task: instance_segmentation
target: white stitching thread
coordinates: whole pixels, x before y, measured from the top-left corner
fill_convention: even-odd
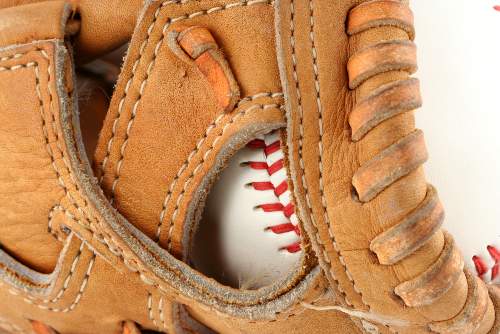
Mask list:
[[[292,51],[291,55],[292,59],[293,75],[297,97],[299,116],[299,139],[298,144],[299,164],[302,171],[301,180],[305,195],[306,202],[310,216],[311,222],[316,230],[314,235],[317,243],[320,246],[323,253],[323,257],[329,268],[330,273],[333,277],[334,280],[338,282],[332,272],[331,265],[326,250],[325,245],[319,235],[318,225],[314,216],[312,213],[313,212],[306,179],[305,178],[305,165],[303,159],[303,139],[304,135],[303,116],[302,98],[300,90],[300,85],[297,73],[297,62],[295,44],[295,25],[294,27],[295,9],[294,0],[291,0],[290,5],[291,12],[290,21],[290,29],[291,35],[290,40]],[[337,284],[340,291],[345,297],[345,294],[339,284]],[[346,303],[351,307],[353,305],[346,299]]]
[[[0,62],[6,61],[14,59],[17,59],[21,57],[27,53],[28,52],[23,52],[25,53],[18,53],[10,56],[2,57],[0,58]]]
[[[160,320],[162,324],[163,329],[167,329],[167,327],[164,312],[164,299],[162,295],[160,298],[158,307],[159,309]]]
[[[153,303],[152,298],[152,294],[148,292],[147,306],[148,310],[148,316],[149,318],[153,323],[156,328],[158,328],[158,325],[153,312],[152,305]]]
[[[56,213],[56,211],[60,211],[63,212],[66,216],[72,220],[74,220],[74,218],[65,208],[60,205],[57,205],[53,207],[49,213],[48,218],[48,232],[54,236],[58,241],[63,242],[65,241],[65,238],[58,233],[62,231],[61,230],[57,231],[54,230],[53,223],[54,217]]]
[[[97,241],[105,246],[116,256],[122,259],[123,262],[129,270],[137,273],[144,284],[154,287],[165,293],[173,293],[160,284],[156,283],[156,279],[145,269],[129,255],[125,254],[124,250],[117,246],[113,236],[109,235],[105,230],[106,229],[101,220],[97,220],[96,223],[104,230],[101,232],[97,232],[91,220],[90,223],[90,230]],[[244,4],[237,3],[232,5],[230,4],[219,10],[227,9],[242,5]],[[257,1],[255,2],[248,2],[248,4],[259,3],[268,3],[272,4],[272,1]],[[209,307],[200,304],[201,309],[209,311]],[[76,202],[77,211],[81,209]],[[195,14],[188,15],[188,18],[193,16]],[[174,292],[175,295],[180,296],[180,295]],[[185,16],[180,19],[186,18]]]
[[[309,6],[310,28],[309,35],[312,46],[311,50],[313,62],[313,68],[315,84],[316,98],[316,102],[318,110],[318,123],[320,139],[318,143],[318,148],[319,182],[319,188],[324,219],[328,227],[328,234],[341,263],[348,278],[353,283],[353,288],[359,295],[364,305],[370,307],[363,299],[363,295],[356,285],[354,279],[349,271],[338,246],[334,235],[331,230],[331,224],[328,216],[326,199],[324,193],[323,170],[323,112],[320,95],[319,71],[317,61],[317,52],[315,43],[314,28],[315,21],[314,20],[314,9],[313,0],[309,0]],[[332,275],[335,280],[335,276],[331,267]],[[345,296],[346,301],[347,303],[347,296]]]
[[[20,333],[22,334],[27,332],[18,326],[9,322],[6,320],[2,318],[0,318],[0,329],[6,330],[11,332]]]
[[[77,295],[73,301],[68,307],[64,308],[56,308],[45,306],[46,305],[35,304],[31,301],[25,299],[25,301],[38,307],[45,310],[57,313],[66,313],[74,310],[79,303],[88,284],[89,279],[95,262],[96,256],[95,252],[93,254],[81,285]]]
[[[0,72],[7,71],[13,71],[18,69],[23,68],[37,67],[39,65],[35,62],[28,62],[30,63],[14,65],[9,67],[3,67],[5,66],[0,67]]]
[[[204,142],[210,134],[213,129],[217,126],[226,113],[222,113],[208,126],[203,137],[198,141],[195,147],[181,167],[172,181],[167,191],[166,195],[162,204],[162,211],[160,212],[159,221],[157,228],[156,235],[156,241],[159,242],[164,220],[167,207],[174,189],[181,175],[188,166],[191,160],[194,156],[200,149]],[[237,103],[237,108],[247,102],[253,101],[259,98],[265,97],[269,97],[274,98],[281,97],[284,95],[280,93],[265,92],[246,97]],[[171,224],[168,234],[167,238],[169,239],[172,232],[173,224]]]
[[[80,302],[86,287],[88,284],[89,279],[95,262],[96,256],[95,252],[93,254],[86,272],[84,278],[80,287],[77,295],[75,299],[69,307],[63,309],[57,308],[47,308],[47,310],[54,312],[60,312],[65,313],[73,310],[78,304]]]

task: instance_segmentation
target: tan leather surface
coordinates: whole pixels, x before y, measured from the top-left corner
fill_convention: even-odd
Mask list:
[[[53,11],[65,3],[72,9],[71,17],[80,23],[78,33],[75,37],[76,42],[75,57],[81,62],[95,58],[115,49],[129,41],[137,19],[143,6],[143,0],[109,0],[105,1],[93,0],[3,0],[0,4],[0,8],[18,7],[11,12],[13,13],[8,13],[0,23],[0,29],[6,32],[1,34],[0,38],[15,38],[17,43],[21,43],[55,37],[60,38],[64,37],[64,32],[60,32],[63,22],[58,23],[47,22],[47,18],[59,20],[62,16],[54,15]],[[26,6],[23,15],[28,17],[15,19],[15,12],[19,12],[19,6]],[[32,25],[25,24],[19,25],[17,21],[28,19],[39,29],[31,30]],[[3,29],[12,23],[13,32],[9,33]],[[41,10],[46,15],[39,15]]]
[[[17,7],[13,7],[0,9],[0,14],[1,18],[0,25],[1,34],[0,35],[0,45],[5,46],[13,44],[23,44],[35,41],[53,38],[62,39],[65,35],[66,22],[71,14],[71,7],[62,0],[43,3],[38,3],[28,4]],[[42,10],[46,15],[39,15]],[[29,24],[24,23],[29,21]]]
[[[54,268],[61,250],[61,245],[53,236],[47,233],[48,217],[52,208],[66,193],[59,180],[61,173],[67,173],[55,167],[62,162],[60,152],[47,144],[55,140],[49,129],[53,120],[51,103],[58,104],[52,98],[50,91],[54,89],[54,76],[49,73],[54,71],[48,59],[54,55],[54,46],[39,43],[36,48],[22,48],[13,52],[1,52],[0,57],[0,103],[1,107],[0,120],[0,173],[1,177],[0,194],[2,221],[0,225],[0,243],[7,252],[29,266],[44,273],[50,273]]]
[[[394,263],[382,265],[370,248],[372,240],[408,217],[422,203],[429,191],[420,164],[425,158],[421,133],[415,132],[413,112],[407,111],[384,117],[353,143],[348,114],[382,85],[406,79],[414,69],[408,11],[391,0],[372,0],[365,9],[378,3],[390,8],[381,16],[365,15],[361,6],[350,37],[346,27],[350,10],[362,1],[298,0],[258,1],[205,0],[147,2],[133,33],[129,24],[113,33],[116,20],[134,21],[137,3],[118,9],[88,2],[90,10],[105,8],[102,14],[81,15],[81,44],[76,42],[75,61],[100,54],[131,37],[130,47],[100,135],[92,171],[79,124],[73,53],[65,24],[69,8],[59,1],[12,7],[16,2],[6,1],[0,13],[9,35],[0,37],[0,176],[0,208],[3,218],[0,225],[0,331],[31,333],[33,320],[62,334],[135,332],[139,328],[171,333],[211,333],[207,326],[220,333],[430,333],[498,333],[498,292],[463,272],[457,250],[447,235],[433,227],[421,233],[415,249],[386,252],[397,255]],[[212,182],[231,154],[258,134],[287,124],[289,164],[304,234],[305,254],[301,265],[280,281],[258,290],[237,290],[218,284],[182,262]],[[180,58],[170,33],[183,25],[198,25],[211,32],[240,89],[241,99],[232,110],[224,110],[215,98],[213,81],[194,63]],[[375,187],[368,176],[366,190],[377,190],[369,196],[358,196],[360,186],[353,183],[353,176],[363,165],[379,176]],[[349,59],[364,49],[368,56],[348,69]],[[95,39],[83,33],[95,18]],[[389,149],[401,139],[408,139],[411,145]],[[107,105],[102,95],[96,105],[101,112]],[[384,60],[383,48],[391,49],[390,63]],[[391,19],[391,8],[397,8],[399,21]],[[433,294],[422,306],[414,301],[421,296],[427,298]],[[26,23],[17,33],[13,21]],[[438,285],[448,279],[453,285]],[[316,266],[316,256],[323,270]]]

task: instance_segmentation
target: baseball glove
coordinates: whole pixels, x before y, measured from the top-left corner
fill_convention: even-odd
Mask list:
[[[1,0],[0,9],[0,332],[48,334],[131,333],[301,333],[498,334],[500,330],[500,290],[469,272],[451,235],[440,228],[445,215],[435,189],[425,181],[422,164],[428,159],[422,131],[415,129],[413,111],[421,105],[418,80],[409,76],[417,69],[413,17],[406,0],[144,0],[73,1]],[[285,249],[300,256],[289,271],[259,288],[232,286],[201,272],[192,257],[208,196],[234,155],[248,145],[261,145],[267,134],[278,135],[290,203],[260,209],[282,211],[293,226],[279,226],[300,235],[299,241]]]

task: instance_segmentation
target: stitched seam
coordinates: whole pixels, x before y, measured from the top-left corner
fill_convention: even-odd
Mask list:
[[[135,73],[141,59],[146,46],[149,40],[152,31],[155,25],[161,9],[164,5],[176,3],[176,1],[167,1],[161,4],[154,13],[154,17],[152,21],[147,30],[147,37],[141,44],[139,50],[139,54],[134,63],[132,67],[132,71],[131,76],[125,85],[124,91],[118,105],[118,112],[113,122],[112,130],[112,134],[107,144],[107,149],[105,157],[103,160],[101,168],[101,175],[98,183],[102,183],[104,176],[105,172],[105,168],[107,164],[110,154],[111,148],[114,138],[116,134],[116,128],[122,114],[123,109],[123,105],[128,93],[128,91],[132,82],[135,77]]]
[[[159,221],[156,232],[155,238],[158,244],[160,240],[160,236],[164,221],[166,211],[172,195],[174,189],[181,175],[185,170],[188,166],[191,160],[194,156],[200,149],[203,144],[213,130],[217,127],[219,123],[222,119],[227,113],[221,113],[207,128],[202,138],[198,141],[193,150],[180,168],[172,181],[162,204],[162,209],[159,216]],[[264,97],[269,97],[273,98],[278,97],[282,97],[283,93],[264,92],[247,97],[238,102],[237,107],[238,107],[247,102],[253,101],[256,99]],[[170,224],[167,239],[171,239],[173,224]],[[169,244],[168,248],[170,251],[170,242],[168,240]]]
[[[206,15],[217,12],[236,7],[260,4],[269,4],[272,0],[255,0],[249,1],[245,0],[221,6],[213,7],[205,10],[183,15],[175,18],[168,18],[162,29],[162,35],[160,39],[157,43],[154,49],[153,57],[146,69],[146,75],[139,87],[139,94],[132,108],[132,113],[126,128],[125,139],[120,148],[120,157],[115,168],[115,173],[111,188],[110,202],[113,203],[116,189],[119,179],[127,144],[130,137],[130,131],[134,122],[137,113],[137,109],[142,97],[146,85],[157,57],[160,48],[164,40],[168,27],[175,22],[199,16]],[[132,75],[126,84],[124,94],[119,103],[117,118],[113,121],[112,136],[108,142],[106,155],[103,161],[101,180],[102,183],[104,176],[104,170],[109,158],[111,147],[116,131],[116,127],[122,113],[124,102],[131,84],[135,76],[135,72],[143,54],[146,45],[148,44],[151,33],[156,23],[161,10],[166,5],[178,3],[178,1],[166,1],[155,11],[154,18],[147,31],[147,36],[141,45],[138,58],[135,62],[132,69]]]
[[[28,68],[33,67],[35,75],[36,92],[39,102],[40,114],[42,121],[42,130],[44,134],[44,139],[46,144],[46,148],[53,168],[56,174],[59,184],[63,188],[67,195],[69,194],[56,165],[54,156],[50,147],[44,114],[43,105],[43,100],[41,96],[40,81],[39,64],[35,62],[27,62],[29,63],[15,65],[7,67],[5,66],[0,67],[0,72],[7,71],[14,71],[23,68]],[[60,299],[66,290],[73,273],[73,270],[65,281],[65,286],[58,294],[54,300],[39,300],[33,297],[32,300],[24,299],[28,302],[33,303],[34,299],[40,302],[45,303],[55,302]],[[9,57],[0,58],[0,61],[4,61],[12,59],[18,59],[29,52],[19,53]],[[45,51],[41,49],[36,50],[49,62],[49,57]],[[19,293],[11,289],[10,288],[9,292],[16,295]],[[50,82],[50,65],[48,65],[48,76]],[[49,87],[48,90],[50,96],[51,96],[50,100],[52,101],[52,94]],[[75,260],[77,263],[80,256],[80,252]],[[29,294],[29,291],[22,289],[22,291]],[[33,282],[30,282],[30,284],[37,285]],[[61,155],[64,157],[61,149]],[[51,228],[49,224],[49,233]],[[67,172],[70,173],[69,167]],[[47,86],[50,86],[47,81]],[[57,237],[59,241],[61,239]],[[48,286],[47,284],[42,286]],[[55,122],[54,116],[53,121]],[[55,130],[53,124],[53,129]]]
[[[152,309],[153,300],[152,294],[148,292],[147,306],[148,312],[148,316],[149,318],[153,323],[156,328],[159,328]]]
[[[26,331],[21,328],[20,327],[5,320],[0,318],[0,329],[4,329],[9,331],[13,331],[17,333],[26,333]]]
[[[336,252],[337,252],[340,262],[343,267],[347,277],[352,282],[353,288],[359,295],[363,304],[370,309],[370,306],[364,301],[362,293],[358,288],[350,272],[349,271],[333,234],[331,224],[328,216],[326,199],[324,193],[323,170],[323,110],[321,102],[320,90],[319,75],[317,60],[317,52],[315,43],[314,26],[315,22],[314,17],[314,4],[313,0],[309,0],[309,8],[310,28],[309,35],[312,46],[311,50],[313,62],[313,68],[315,84],[316,97],[316,102],[318,110],[318,119],[319,135],[320,139],[318,143],[319,186],[319,188],[323,213],[323,217],[328,227],[328,234]],[[339,283],[333,272],[333,268],[330,266],[329,268],[334,279]],[[344,297],[347,303],[347,297],[344,293]]]
[[[71,304],[67,307],[63,308],[58,308],[48,307],[44,305],[34,304],[30,301],[26,299],[25,300],[27,303],[32,304],[40,308],[51,312],[58,313],[67,313],[75,309],[79,303],[88,284],[89,279],[94,265],[95,263],[96,255],[93,251],[93,254],[81,285],[75,298]],[[81,244],[84,244],[83,240]]]
[[[37,62],[27,62],[29,63],[10,66],[0,66],[0,72],[9,71],[14,71],[18,69],[34,67],[36,87],[35,88],[39,102],[39,106],[42,123],[42,129],[48,154],[51,161],[52,168],[54,169],[59,184],[63,189],[70,202],[75,206],[79,212],[83,212],[71,195],[63,180],[55,161],[48,137],[47,124],[45,117],[43,100],[41,95],[39,65]],[[55,128],[55,118],[50,104],[49,106],[52,116],[52,126],[57,141],[56,144],[61,153],[62,159],[67,168],[68,174],[72,179],[77,190],[78,188],[72,174],[70,172],[69,166],[64,156],[63,151],[59,145],[59,137]],[[47,53],[42,49],[38,48],[34,52],[39,52],[48,63],[47,66],[48,77],[47,86],[47,90],[49,94],[50,101],[51,103],[53,99],[49,84],[51,76],[50,65],[50,59]],[[5,61],[19,58],[33,51],[29,51],[22,53],[18,53],[11,56],[0,58],[0,61]]]
[[[288,223],[282,223],[270,224],[265,227],[265,232],[275,234],[279,237],[286,236],[292,233],[299,238],[298,240],[292,241],[285,245],[279,247],[277,251],[285,251],[292,254],[301,251],[300,231],[297,226],[298,221],[295,216],[295,209],[293,203],[283,199],[289,199],[290,192],[288,188],[288,183],[286,178],[276,180],[271,177],[285,168],[281,163],[281,167],[271,172],[270,167],[274,161],[279,162],[284,160],[284,155],[281,149],[281,139],[278,137],[277,141],[274,137],[269,138],[270,134],[266,134],[263,140],[257,139],[246,145],[249,149],[260,150],[264,161],[260,161],[252,160],[245,163],[246,167],[255,170],[259,170],[263,169],[267,172],[265,181],[252,181],[248,184],[256,191],[273,191],[273,200],[258,205],[263,212],[272,212],[281,211]],[[279,149],[269,154],[267,152],[268,148],[277,143],[279,144]],[[283,184],[287,186],[278,194],[278,189]],[[292,213],[290,216],[285,212],[291,207]],[[254,165],[259,163],[259,167]],[[269,157],[274,154],[273,158]]]
[[[40,88],[40,81],[39,64],[36,62],[30,62],[26,64],[20,64],[7,67],[5,66],[0,67],[0,72],[16,70],[22,68],[34,67],[34,69],[36,80],[36,91],[39,102],[42,122],[42,129],[44,136],[47,151],[51,160],[51,164],[57,176],[58,183],[64,191],[66,196],[75,209],[82,214],[89,223],[88,215],[81,208],[71,194],[63,179],[56,162],[49,140],[47,128],[47,123],[45,118],[44,105]],[[50,87],[50,83],[52,76],[50,62],[50,58],[44,49],[38,48],[35,51],[31,50],[23,53],[19,53],[9,56],[0,58],[0,61],[5,61],[20,58],[30,52],[38,52],[47,62],[47,72],[48,76],[47,85],[47,90],[49,94],[49,108],[51,112],[51,126],[56,140],[55,144],[61,154],[61,158],[66,168],[68,175],[78,193],[79,188],[69,166],[69,164],[60,145],[60,137],[57,129],[55,117],[51,104],[53,100],[53,95]],[[88,204],[86,200],[82,199],[86,208]]]
[[[237,102],[236,108],[240,107],[242,105],[247,102],[253,101],[259,98],[265,98],[263,97],[274,98],[283,98],[284,94],[280,92],[264,92],[253,95],[242,98],[238,103]]]
[[[50,228],[52,228],[52,221],[54,218],[54,212],[58,210],[59,210],[64,213],[67,218],[75,222],[80,226],[87,231],[93,231],[93,227],[95,230],[95,228],[92,222],[90,222],[90,225],[85,225],[87,224],[82,223],[82,221],[74,216],[71,212],[64,207],[60,205],[56,205],[51,211],[49,214],[49,219],[51,219],[49,222]]]
[[[69,215],[65,213],[68,212],[61,206],[59,205],[55,205],[50,211],[48,217],[48,232],[54,236],[58,241],[63,242],[65,241],[65,238],[61,237],[58,232],[55,231],[53,226],[53,222],[56,211],[60,211],[67,215],[67,216]],[[73,218],[72,216],[69,217]],[[60,233],[60,228],[59,231]]]
[[[60,300],[68,289],[72,278],[74,274],[81,257],[85,244],[82,240],[79,250],[72,263],[70,271],[64,281],[63,285],[61,289],[53,299],[42,299],[36,298],[29,296],[25,301],[31,304],[34,304],[39,307],[41,306],[33,302],[37,302],[45,304],[54,303]]]
[[[171,250],[172,237],[172,232],[175,220],[180,207],[180,204],[186,192],[188,187],[193,179],[198,173],[208,157],[225,133],[227,128],[247,113],[256,109],[266,110],[273,108],[280,108],[280,104],[258,104],[250,106],[250,107],[239,112],[230,119],[224,126],[221,132],[213,141],[209,149],[205,153],[198,164],[194,168],[188,177],[184,184],[180,194],[176,201],[174,211],[169,220],[169,233],[167,241],[168,245],[167,250]],[[205,135],[199,142],[196,147],[188,157],[189,161],[197,153],[207,138]],[[224,115],[222,113],[209,128],[211,130],[216,127],[217,123],[221,120]],[[180,175],[184,170],[182,167],[178,174],[180,178]]]
[[[126,254],[122,248],[116,245],[116,242],[113,237],[105,231],[101,233],[102,239],[97,237],[97,232],[91,229],[92,239],[95,239],[107,248],[111,253],[120,258],[123,264],[132,272],[137,274],[143,283],[161,291],[161,292],[169,295],[173,295],[179,298],[187,298],[185,296],[175,292],[175,290],[170,290],[157,282],[157,278],[147,269],[133,258],[133,256]],[[212,311],[214,310],[200,302],[198,305],[202,310],[208,311]],[[100,228],[105,229],[106,227],[102,225],[102,221],[98,221]],[[222,316],[225,314],[221,313],[218,315]]]
[[[40,110],[42,114],[43,129],[46,143],[46,147],[48,152],[54,169],[56,173],[60,185],[63,189],[67,198],[70,202],[84,218],[86,220],[90,223],[85,211],[81,209],[76,200],[71,194],[69,189],[66,185],[57,165],[49,140],[46,121],[44,116],[43,105],[43,101],[41,95],[39,83],[40,83],[39,78],[38,67],[35,67],[37,82],[37,93],[40,103]],[[47,70],[48,77],[47,86],[47,90],[49,94],[49,105],[51,121],[50,127],[51,126],[55,139],[55,143],[54,143],[58,150],[72,184],[75,188],[76,192],[78,192],[79,188],[69,166],[69,163],[66,158],[63,150],[60,144],[60,137],[56,122],[54,111],[52,107],[53,95],[50,85],[52,76],[49,56],[43,49],[39,49],[40,53],[48,61]],[[85,199],[83,199],[84,205],[86,208],[87,204]]]
[[[180,296],[180,294],[167,290],[166,288],[155,282],[155,277],[147,277],[150,275],[149,271],[141,266],[137,261],[126,254],[123,249],[116,245],[116,242],[112,236],[105,231],[106,228],[100,220],[95,221],[103,230],[102,232],[97,232],[92,221],[90,221],[89,230],[90,232],[97,241],[105,246],[111,253],[120,258],[126,267],[133,272],[137,273],[142,281],[147,285],[152,286],[166,293],[172,293],[176,296]],[[73,217],[65,208],[61,207],[61,208],[71,219],[79,221]],[[253,106],[262,108],[273,106],[277,107],[281,106],[277,104],[275,105]],[[200,304],[201,308],[208,311],[209,309],[206,305]],[[80,212],[81,208],[75,202],[76,209]],[[82,286],[86,285],[87,278]],[[247,112],[253,108],[249,108]],[[95,252],[94,257],[95,259]]]
[[[29,52],[24,52],[22,53],[18,53],[10,56],[2,57],[0,58],[0,62],[6,61],[19,58],[26,54],[27,53]]]
[[[292,51],[292,59],[293,75],[297,97],[299,116],[299,143],[298,148],[299,164],[302,171],[301,176],[301,182],[304,189],[306,204],[308,208],[310,219],[315,230],[314,235],[316,242],[321,249],[325,264],[326,264],[333,279],[336,283],[338,289],[342,294],[346,302],[349,306],[352,306],[346,296],[333,272],[330,260],[326,252],[325,245],[319,235],[319,229],[315,218],[313,214],[309,192],[309,191],[305,177],[305,166],[303,158],[303,140],[304,134],[302,98],[300,90],[300,85],[297,73],[297,63],[295,43],[295,28],[294,24],[295,18],[295,9],[294,0],[291,0],[290,5],[291,10],[290,23],[290,28],[291,36],[290,40]]]
[[[162,327],[166,330],[167,329],[166,320],[165,322],[164,307],[164,300],[163,296],[161,296],[159,302],[158,306],[159,312],[160,322],[162,323]]]

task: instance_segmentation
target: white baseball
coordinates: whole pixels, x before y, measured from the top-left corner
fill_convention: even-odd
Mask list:
[[[486,0],[441,0],[437,1],[421,0],[412,2],[416,22],[419,68],[417,75],[420,79],[424,105],[417,113],[417,125],[425,131],[430,158],[425,166],[430,182],[436,186],[446,210],[445,228],[451,231],[462,250],[467,266],[474,270],[477,263],[485,267],[478,271],[485,281],[500,283],[500,276],[497,272],[500,260],[500,66],[500,8],[495,9],[495,5],[500,5],[500,1]]]
[[[215,184],[208,198],[205,211],[197,234],[191,259],[197,269],[225,284],[240,288],[253,289],[271,284],[281,278],[297,264],[301,256],[299,231],[288,185],[287,174],[283,164],[284,155],[281,149],[279,132],[275,131],[253,141],[234,156]]]

